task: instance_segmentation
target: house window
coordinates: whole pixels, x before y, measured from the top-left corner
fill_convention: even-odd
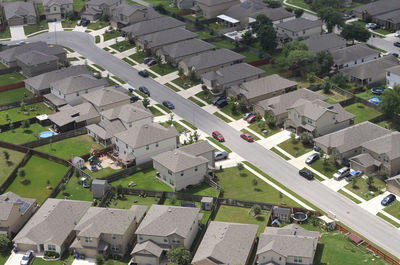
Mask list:
[[[120,249],[119,245],[112,245],[111,247],[112,251],[119,251]]]
[[[390,72],[387,72],[387,76],[390,76]]]
[[[385,162],[389,162],[389,158],[385,156],[384,159]]]
[[[78,93],[77,91],[76,96],[79,96],[79,92]]]
[[[91,243],[92,242],[92,238],[90,237],[86,237],[85,240],[86,243]]]
[[[174,185],[174,183],[172,179],[170,179],[170,183],[173,187]]]
[[[184,171],[183,170],[180,174],[182,177],[184,175]]]
[[[101,119],[104,120],[104,116],[102,116]]]
[[[159,147],[159,143],[158,142],[154,145],[157,147]]]
[[[168,174],[171,175],[172,175],[172,171],[170,170],[168,170]]]
[[[114,234],[112,234],[112,239],[115,240],[116,239],[116,235]]]
[[[56,246],[54,245],[48,245],[48,250],[51,251],[56,251]]]
[[[168,242],[168,238],[164,238],[164,242],[168,243],[166,242]]]
[[[139,235],[139,240],[143,240],[143,236],[141,235]]]
[[[104,107],[103,108],[102,106],[101,111],[104,111]]]
[[[198,168],[197,165],[194,169],[195,172],[198,171]]]
[[[149,150],[149,145],[146,145],[146,150]]]
[[[163,180],[167,181],[166,180],[166,176],[164,175],[163,175]]]
[[[312,120],[310,119],[308,119],[308,123],[311,124],[312,124]]]
[[[294,262],[301,263],[302,263],[302,257],[294,257]]]
[[[126,143],[126,148],[128,148],[128,145]]]
[[[180,243],[180,239],[176,238],[173,238],[172,241],[173,243],[178,244]]]

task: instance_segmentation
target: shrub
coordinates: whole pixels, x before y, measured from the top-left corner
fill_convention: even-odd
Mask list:
[[[60,254],[56,252],[52,251],[45,251],[44,253],[44,257],[47,258],[52,259],[56,259],[60,257]]]
[[[24,168],[19,168],[17,172],[18,176],[23,178],[24,177],[26,176],[26,172]]]
[[[237,163],[237,169],[239,170],[243,170],[244,168],[243,164],[241,163]]]
[[[300,135],[300,140],[302,144],[308,146],[312,145],[313,141],[313,137],[308,133],[305,132]]]
[[[97,265],[103,265],[104,263],[104,259],[103,255],[97,254],[96,257],[96,262],[95,260],[96,264]]]
[[[256,204],[251,207],[251,211],[253,212],[255,216],[259,215],[261,212],[261,206],[257,204]]]
[[[0,237],[0,251],[4,251],[7,250],[7,249],[10,245],[10,241],[5,235],[1,234]]]

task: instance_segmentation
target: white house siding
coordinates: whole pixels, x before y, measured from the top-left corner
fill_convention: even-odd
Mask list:
[[[389,88],[393,88],[393,86],[398,85],[400,85],[400,75],[390,72],[387,72],[386,75],[386,82]]]
[[[304,31],[294,32],[284,29],[281,28],[277,26],[277,31],[282,33],[286,33],[290,38],[294,39],[294,40],[299,38],[300,37],[306,38],[313,35],[320,34],[321,30],[321,27],[317,27],[305,30]]]
[[[268,264],[272,261],[279,265],[286,265],[286,258],[271,250],[266,252],[265,252],[258,255],[258,263],[262,265],[264,264]]]
[[[93,87],[95,88],[90,88],[86,90],[64,95],[63,93],[58,90],[51,88],[51,93],[58,97],[59,98],[63,99],[69,104],[73,106],[83,103],[83,99],[80,96],[80,95],[89,93],[102,87]]]
[[[360,58],[354,61],[349,61],[345,63],[338,67],[341,68],[339,69],[349,67],[366,62],[379,58],[379,54],[377,51],[377,53],[372,55]]]

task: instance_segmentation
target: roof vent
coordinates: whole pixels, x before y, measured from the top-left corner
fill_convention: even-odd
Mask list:
[[[169,207],[167,211],[170,212],[172,212],[172,209]]]

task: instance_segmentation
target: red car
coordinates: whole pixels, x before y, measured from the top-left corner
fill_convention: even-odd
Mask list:
[[[256,116],[254,115],[250,115],[247,119],[246,121],[249,123],[252,123],[256,121]]]
[[[217,131],[213,131],[215,132],[212,132],[212,137],[220,142],[224,142],[225,140],[223,135]]]
[[[244,133],[243,132],[240,136],[240,137],[248,142],[253,142],[254,140],[252,136],[248,134]]]

